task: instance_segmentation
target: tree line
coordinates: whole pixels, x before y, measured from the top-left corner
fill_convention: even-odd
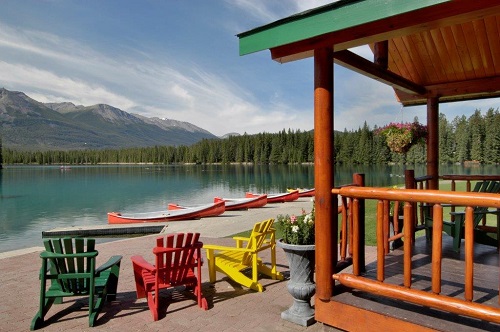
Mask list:
[[[62,164],[93,164],[138,163],[172,164],[193,163],[223,163],[288,164],[314,162],[314,131],[284,130],[277,133],[261,133],[254,135],[233,136],[223,139],[205,139],[190,146],[160,146],[117,149],[54,151],[23,151],[4,148],[0,158],[6,164],[37,164],[41,165]],[[478,109],[468,118],[464,116],[455,117],[450,123],[442,113],[439,117],[439,154],[441,163],[463,163],[467,161],[489,164],[500,164],[500,111],[490,108],[483,116]],[[363,126],[355,130],[334,133],[334,157],[335,163],[349,164],[426,163],[426,144],[415,145],[405,154],[394,153],[389,150],[383,137],[376,134],[378,127],[370,128],[365,122]]]

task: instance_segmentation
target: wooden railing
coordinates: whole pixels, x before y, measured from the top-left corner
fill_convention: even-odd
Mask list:
[[[467,175],[453,174],[451,175],[443,175],[439,176],[439,180],[451,181],[451,188],[450,190],[454,192],[457,191],[457,183],[465,182],[465,192],[471,192],[472,188],[472,183],[479,181],[500,181],[500,175]],[[413,174],[414,174],[411,170],[405,173],[405,183],[412,183],[413,181],[413,186],[410,188],[421,189],[429,189],[429,182],[432,178],[432,176],[428,176],[414,177]],[[425,214],[424,207],[421,203],[419,206],[419,216],[417,224],[423,224],[423,219]],[[453,204],[450,208],[451,213],[451,220],[454,221],[455,206]],[[486,221],[486,216],[483,220],[483,226]]]
[[[457,192],[433,190],[379,188],[361,187],[344,187],[332,190],[333,194],[341,195],[343,199],[351,199],[352,222],[351,228],[353,235],[348,241],[352,241],[352,248],[358,248],[359,237],[356,232],[363,217],[357,207],[359,201],[370,199],[377,201],[377,267],[376,280],[362,276],[363,266],[359,259],[360,254],[356,249],[352,253],[352,273],[336,273],[332,277],[343,285],[379,296],[405,301],[420,305],[496,323],[500,323],[500,309],[483,303],[475,302],[473,297],[474,279],[474,249],[473,208],[477,206],[500,208],[500,199],[497,194]],[[466,207],[465,232],[465,268],[463,286],[465,295],[463,299],[441,294],[443,249],[442,242],[443,208],[441,204],[452,204]],[[432,262],[429,266],[431,270],[431,290],[412,289],[412,253],[414,242],[413,236],[415,227],[415,204],[420,202],[431,205],[433,210]],[[385,249],[387,244],[384,240],[384,225],[387,221],[385,215],[389,201],[400,201],[405,202],[404,208],[403,229],[404,244],[403,263],[403,286],[387,283],[385,275],[386,257]]]

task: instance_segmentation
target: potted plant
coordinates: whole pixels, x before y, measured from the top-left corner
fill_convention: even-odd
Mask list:
[[[315,292],[314,274],[315,260],[315,213],[313,207],[312,211],[307,213],[303,209],[301,215],[281,215],[277,216],[277,220],[282,233],[283,237],[277,241],[277,245],[283,249],[288,259],[290,272],[290,278],[287,285],[287,289],[294,299],[292,306],[281,314],[281,318],[303,326],[309,326],[315,322],[314,315],[314,309],[311,305],[311,299]]]
[[[385,137],[388,146],[391,151],[398,153],[405,153],[415,144],[424,142],[427,137],[427,126],[421,124],[417,121],[410,123],[391,123],[378,129],[376,133]]]

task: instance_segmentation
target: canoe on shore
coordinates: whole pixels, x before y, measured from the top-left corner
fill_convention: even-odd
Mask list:
[[[226,209],[224,201],[220,202],[215,202],[211,204],[198,206],[184,206],[174,203],[168,203],[168,212],[182,211],[187,212],[192,211],[196,211],[197,218],[212,217],[218,216],[224,213]]]
[[[178,221],[182,220],[199,219],[208,216],[221,215],[225,210],[225,204],[223,203],[213,204],[215,203],[195,207],[171,209],[167,210],[141,213],[128,213],[124,214],[117,212],[108,212],[108,224],[124,224],[135,223],[158,222]]]
[[[270,203],[281,203],[294,201],[298,199],[299,198],[299,194],[298,190],[295,190],[295,191],[283,193],[275,194],[267,194],[267,202]],[[248,192],[247,192],[245,196],[247,198],[259,196],[261,194],[256,194]]]
[[[226,211],[235,210],[246,210],[252,208],[259,208],[265,206],[268,202],[266,193],[255,197],[237,198],[233,199],[216,197],[214,199],[214,203],[223,201],[225,203],[225,207]]]
[[[287,189],[288,192],[292,192],[298,190],[299,194],[299,197],[313,197],[315,194],[315,188],[310,189],[302,188],[295,188],[297,189],[290,188],[292,189]]]

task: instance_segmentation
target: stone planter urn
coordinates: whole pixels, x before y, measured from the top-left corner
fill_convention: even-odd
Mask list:
[[[294,301],[291,307],[285,311],[281,313],[281,318],[288,321],[304,326],[308,326],[315,323],[314,313],[314,309],[311,305],[311,299],[315,292],[314,272],[315,264],[315,245],[293,245],[284,243],[281,239],[277,241],[277,246],[283,249],[288,259],[290,272],[290,278],[287,284],[288,291],[292,296]]]

